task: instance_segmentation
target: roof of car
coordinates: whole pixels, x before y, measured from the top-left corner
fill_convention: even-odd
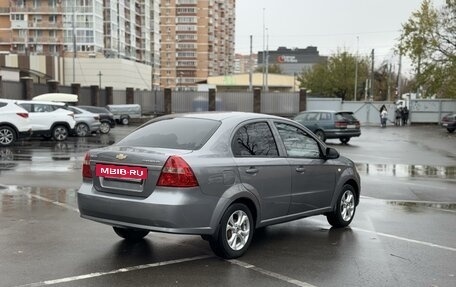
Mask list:
[[[299,113],[303,114],[301,113],[317,112],[321,112],[334,113],[354,113],[351,111],[339,110],[335,111],[337,110],[309,110],[305,111]]]
[[[67,104],[59,102],[45,101],[39,101],[23,100],[16,100],[15,102],[19,103],[23,103],[38,104],[46,104],[53,105],[64,106]]]
[[[216,120],[223,120],[231,118],[247,119],[256,118],[269,118],[282,119],[281,117],[265,114],[258,113],[240,112],[224,112],[213,111],[209,112],[199,112],[189,113],[171,114],[164,117],[169,117],[173,118],[178,117],[185,117],[200,118]]]

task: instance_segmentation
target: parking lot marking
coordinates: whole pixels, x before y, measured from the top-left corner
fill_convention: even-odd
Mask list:
[[[199,260],[214,257],[209,255],[199,256],[193,257],[167,261],[154,263],[135,266],[123,268],[105,272],[96,272],[88,274],[81,275],[64,278],[33,283],[17,286],[15,287],[33,287],[53,285],[58,284],[93,278],[103,276],[134,271],[151,268],[169,265],[182,263],[186,262]]]
[[[267,276],[298,286],[305,287],[317,287],[314,285],[312,285],[308,283],[301,281],[273,272],[260,268],[254,265],[249,264],[238,260],[233,259],[231,260],[226,260],[231,263],[242,267],[251,270],[253,270]]]
[[[351,227],[352,230],[354,230],[363,232],[373,234],[380,236],[404,241],[408,242],[427,246],[441,249],[456,252],[456,248],[440,245],[423,241],[416,240],[390,234],[379,232],[364,229],[355,227]]]
[[[33,198],[37,199],[54,204],[55,205],[63,207],[68,209],[79,213],[79,211],[78,209],[67,204],[63,203],[44,197],[34,194],[28,194],[28,196]]]

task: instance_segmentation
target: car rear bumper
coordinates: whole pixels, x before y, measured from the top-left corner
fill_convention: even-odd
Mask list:
[[[118,195],[109,193],[99,192],[94,189],[91,183],[84,182],[81,186],[77,193],[78,205],[81,217],[114,226],[146,229],[152,231],[185,234],[213,234],[216,226],[210,226],[214,211],[220,200],[226,200],[226,199],[205,195],[198,189],[173,190],[165,189],[156,189],[149,197],[145,198]]]
[[[353,137],[358,137],[361,135],[361,131],[359,130],[328,130],[330,131],[325,131],[326,138],[334,138]]]

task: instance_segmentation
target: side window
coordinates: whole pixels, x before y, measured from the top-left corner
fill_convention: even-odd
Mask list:
[[[305,132],[298,128],[294,126],[288,124],[282,123],[275,123],[276,126],[286,149],[288,157],[295,157],[316,158],[320,158],[320,150],[317,141],[310,137]]]
[[[6,103],[0,103],[0,108],[6,106],[8,104]]]
[[[329,113],[321,113],[320,118],[320,120],[326,120],[324,121],[331,120],[331,114]]]
[[[29,112],[32,112],[32,106],[31,104],[23,103],[21,104],[20,105],[20,106]]]
[[[271,131],[267,123],[265,122],[258,122],[244,125],[237,130],[232,141],[232,149],[234,156],[239,157],[278,157],[278,151],[277,146]]]
[[[307,116],[306,120],[309,121],[314,121],[318,120],[319,113],[308,113]]]

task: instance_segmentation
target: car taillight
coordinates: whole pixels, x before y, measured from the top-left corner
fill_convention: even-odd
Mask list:
[[[17,115],[24,118],[28,118],[29,116],[29,114],[27,113],[16,113]]]
[[[191,168],[184,159],[178,156],[170,156],[162,169],[161,173],[157,182],[157,186],[176,187],[193,187],[198,186],[197,180]]]
[[[92,174],[90,168],[90,154],[87,152],[85,155],[83,162],[82,173],[83,178],[88,178],[88,179],[92,178]]]
[[[360,128],[360,123],[358,120],[355,124],[356,126],[356,128]]]
[[[335,127],[338,128],[345,128],[347,127],[347,123],[343,121],[336,121],[335,123]]]

